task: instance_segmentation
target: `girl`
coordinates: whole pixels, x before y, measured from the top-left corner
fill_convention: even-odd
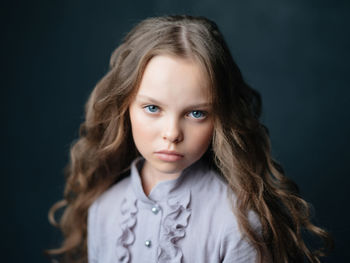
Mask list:
[[[62,247],[47,252],[52,255],[61,254],[65,262],[212,262],[303,262],[305,258],[310,262],[320,262],[319,257],[325,254],[321,251],[313,251],[305,245],[302,235],[304,229],[332,244],[328,232],[310,223],[309,206],[299,195],[297,186],[283,174],[281,166],[271,157],[268,129],[259,122],[261,103],[259,94],[245,83],[216,24],[205,17],[182,16],[150,17],[135,26],[111,56],[109,71],[95,87],[86,105],[86,118],[80,129],[80,137],[71,148],[70,162],[66,169],[67,181],[63,200],[55,204],[49,212],[50,221],[61,229],[65,237]],[[62,206],[66,207],[58,225],[54,219],[54,212]]]

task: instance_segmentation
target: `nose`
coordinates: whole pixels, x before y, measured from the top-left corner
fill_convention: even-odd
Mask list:
[[[179,121],[175,118],[171,118],[173,119],[168,120],[164,128],[162,137],[163,137],[164,140],[167,140],[173,143],[178,143],[182,141],[183,139],[183,134]]]

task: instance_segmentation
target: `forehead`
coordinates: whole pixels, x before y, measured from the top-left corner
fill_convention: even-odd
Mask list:
[[[137,94],[137,96],[142,95],[150,96],[168,103],[176,101],[192,100],[201,101],[208,101],[210,94],[210,87],[207,75],[200,64],[196,60],[182,58],[169,55],[157,55],[150,60],[147,65],[143,74]]]

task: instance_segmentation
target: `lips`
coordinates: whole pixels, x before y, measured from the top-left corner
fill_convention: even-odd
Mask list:
[[[162,151],[155,152],[158,153],[170,155],[175,155],[183,157],[183,155],[182,154],[175,151],[162,150]]]
[[[161,151],[155,152],[155,155],[161,160],[167,162],[174,162],[179,160],[183,158],[183,155],[175,151],[172,151],[165,150]]]

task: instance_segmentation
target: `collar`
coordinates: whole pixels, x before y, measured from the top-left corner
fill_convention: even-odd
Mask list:
[[[203,170],[204,163],[202,159],[197,160],[197,161],[185,169],[181,172],[180,176],[175,179],[162,181],[157,183],[153,188],[148,196],[144,193],[141,180],[140,173],[145,161],[144,157],[138,156],[131,164],[131,182],[133,191],[137,198],[142,202],[150,204],[154,204],[154,202],[158,202],[166,200],[177,199],[177,197],[183,197],[187,196],[190,190],[192,183],[196,181],[196,177],[203,174],[199,172],[202,168]]]

